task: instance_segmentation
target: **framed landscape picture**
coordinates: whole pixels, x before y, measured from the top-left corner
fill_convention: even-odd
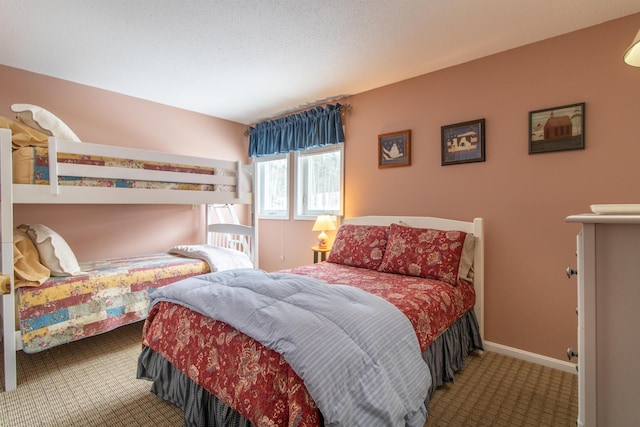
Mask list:
[[[579,149],[584,149],[584,135],[585,103],[575,104],[533,111],[529,113],[529,154]]]
[[[441,127],[442,163],[443,166],[448,165],[485,161],[485,119],[479,119],[477,120],[469,121]]]

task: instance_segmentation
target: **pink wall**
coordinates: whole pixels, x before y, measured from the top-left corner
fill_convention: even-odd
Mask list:
[[[624,65],[620,58],[640,26],[639,14],[364,93],[344,101],[354,106],[347,119],[345,215],[392,214],[443,216],[467,220],[482,216],[486,222],[486,272],[485,339],[562,360],[567,347],[576,343],[576,281],[564,278],[565,267],[575,264],[575,236],[579,227],[564,223],[567,215],[588,211],[591,203],[638,203],[639,190],[634,178],[640,151],[632,128],[640,116],[640,70]],[[0,66],[0,115],[11,116],[11,103],[38,103],[61,117],[83,139],[93,142],[231,159],[244,158],[247,143],[242,125],[40,75]],[[163,250],[173,244],[199,241],[201,211],[179,206],[132,206],[23,206],[16,209],[16,223],[42,221],[60,232],[82,260]],[[585,101],[586,105],[586,150],[531,155],[527,153],[528,111]],[[268,271],[310,263],[316,236],[310,221],[260,221],[260,266]],[[480,118],[486,118],[486,162],[442,167],[440,163],[440,126]],[[377,134],[412,129],[412,167],[377,169]]]
[[[247,143],[243,133],[245,127],[239,124],[106,91],[0,65],[0,79],[2,86],[0,93],[0,116],[15,117],[9,106],[14,103],[27,103],[39,105],[51,111],[68,124],[83,141],[148,149],[173,153],[211,157],[233,160],[246,159]],[[60,233],[70,245],[80,260],[86,260],[163,251],[177,244],[201,243],[204,237],[204,218],[202,209],[189,206],[95,205],[52,206],[48,205],[22,205],[15,208],[14,221],[16,226],[22,223],[44,223]]]
[[[579,226],[565,223],[567,215],[589,211],[593,203],[638,203],[640,195],[636,178],[640,148],[633,128],[640,119],[640,69],[624,65],[622,55],[640,26],[640,13],[597,26],[363,93],[346,100],[353,108],[346,121],[346,216],[386,214],[442,216],[466,220],[482,216],[486,222],[485,340],[564,360],[567,346],[576,346],[576,279],[568,280],[564,272],[568,265],[575,265],[575,239]],[[528,155],[528,115],[530,111],[581,102],[586,102],[585,150]],[[311,221],[261,221],[261,267],[270,270],[312,262],[309,246],[316,243]],[[486,162],[441,167],[440,126],[481,118],[486,118]],[[377,169],[377,135],[407,129],[412,130],[412,165],[406,168]]]

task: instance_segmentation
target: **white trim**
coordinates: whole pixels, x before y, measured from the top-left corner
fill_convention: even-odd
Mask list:
[[[485,351],[489,351],[523,360],[573,374],[577,374],[576,365],[569,362],[556,359],[530,352],[487,341],[483,342]]]
[[[333,216],[343,216],[344,212],[344,168],[345,160],[344,143],[340,143],[304,150],[300,150],[293,153],[294,172],[293,207],[294,205],[293,220],[315,220],[318,215],[323,214],[329,214]],[[317,211],[310,211],[305,208],[307,195],[303,186],[307,180],[307,171],[302,167],[303,157],[321,154],[332,153],[337,151],[340,156],[340,197],[338,210],[324,209]]]

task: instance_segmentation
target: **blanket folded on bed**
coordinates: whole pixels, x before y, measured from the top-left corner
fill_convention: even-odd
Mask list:
[[[15,229],[13,233],[14,244],[13,251],[15,287],[30,286],[39,286],[50,277],[50,270],[40,262],[38,250],[27,234],[23,230]],[[9,282],[6,286],[2,286],[1,293],[10,293]]]
[[[245,253],[232,249],[208,245],[181,245],[170,248],[169,253],[175,254],[190,258],[200,259],[208,263],[210,268],[211,272],[216,272],[234,269],[252,268],[253,264],[250,259]]]
[[[167,301],[182,305],[209,317],[225,322],[281,354],[301,378],[323,415],[326,426],[411,426],[422,427],[426,418],[425,401],[431,380],[427,365],[422,359],[418,342],[410,322],[395,306],[383,299],[360,289],[343,285],[330,285],[325,282],[305,276],[283,273],[267,273],[261,270],[241,269],[203,275],[184,280],[157,290],[151,294],[151,304]]]

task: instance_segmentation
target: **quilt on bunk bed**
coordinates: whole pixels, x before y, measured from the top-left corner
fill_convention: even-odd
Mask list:
[[[58,159],[59,163],[69,163],[96,166],[105,166],[171,172],[191,173],[205,175],[213,175],[219,172],[212,168],[146,161],[83,155],[67,153],[58,153]],[[126,188],[163,189],[210,191],[234,191],[235,185],[213,185],[189,183],[178,183],[136,180],[60,176],[58,180],[60,185],[112,187]],[[47,147],[33,146],[16,148],[12,154],[14,184],[49,184],[49,159]]]
[[[22,339],[23,350],[27,353],[39,352],[55,346],[108,331],[120,326],[145,319],[148,311],[148,293],[155,289],[188,277],[209,272],[209,265],[204,261],[166,253],[144,255],[84,263],[80,263],[81,272],[77,275],[64,277],[50,277],[42,285],[34,287],[22,287],[17,289],[17,313]]]
[[[81,141],[66,124],[54,115],[40,107],[27,104],[13,104],[12,109],[18,113],[15,120],[0,116],[0,127],[10,129],[12,133],[12,153],[13,181],[17,184],[49,184],[49,174],[48,136],[53,136],[59,139],[81,143]],[[235,175],[235,171],[199,166],[178,164],[66,153],[57,154],[58,163],[140,169],[167,172],[174,172],[207,175]],[[103,187],[210,191],[235,192],[235,185],[168,182],[122,179],[95,178],[64,176],[58,176],[59,185]]]
[[[185,425],[228,425],[321,426],[324,420],[314,396],[306,386],[306,366],[294,368],[284,356],[221,320],[212,318],[192,309],[186,304],[160,300],[152,306],[143,330],[143,347],[138,364],[138,377],[153,380],[152,392],[181,406],[185,412]],[[466,236],[460,232],[437,232],[428,237],[437,247],[437,268],[430,268],[425,259],[432,255],[422,254],[423,264],[399,261],[409,237],[401,234],[387,246],[389,227],[377,226],[359,226],[346,224],[340,227],[328,262],[295,268],[282,272],[319,279],[328,286],[347,284],[390,302],[408,318],[417,339],[421,354],[431,372],[433,388],[421,398],[426,401],[436,387],[452,379],[453,371],[461,368],[466,354],[471,350],[482,349],[478,325],[473,310],[475,299],[473,284],[467,280],[473,275],[471,263],[462,275],[459,268]],[[306,331],[309,339],[314,340],[321,334],[312,327]],[[327,356],[328,365],[342,363]],[[443,352],[450,353],[450,359],[443,360]],[[285,347],[297,345],[285,340]],[[436,276],[421,277],[428,271]],[[405,266],[411,268],[405,273],[400,272]],[[395,351],[395,342],[388,350]],[[344,313],[347,318],[350,314],[348,308]],[[162,289],[168,292],[174,285]],[[384,260],[384,251],[390,251]]]

